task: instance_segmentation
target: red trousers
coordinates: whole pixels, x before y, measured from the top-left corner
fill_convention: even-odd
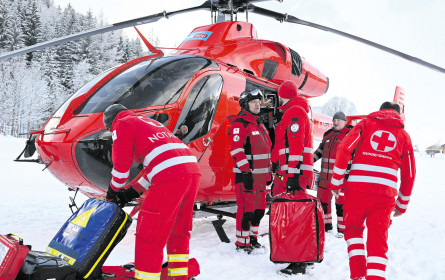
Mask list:
[[[135,270],[135,279],[160,279],[161,268],[163,259],[163,249],[167,244],[168,264],[168,271],[170,279],[184,280],[188,278],[188,262],[190,231],[192,230],[193,210],[194,203],[198,188],[200,179],[200,175],[185,175],[171,178],[158,184],[154,183],[150,186],[149,192],[142,204],[138,219],[136,231]]]
[[[345,232],[344,236],[348,246],[349,262],[351,279],[366,276],[366,280],[380,280],[385,279],[385,272],[388,260],[386,254],[388,250],[387,239],[388,241],[388,230],[391,223],[391,214],[395,205],[395,199],[390,197],[376,195],[349,190],[345,192],[344,210]],[[366,221],[367,233],[366,250],[364,245],[363,233]]]
[[[322,187],[318,187],[317,192],[317,197],[321,202],[323,204],[324,217],[324,221],[325,225],[328,224],[332,224],[332,209],[331,204],[333,195],[331,191],[327,189]],[[344,201],[344,193],[342,190],[338,199],[336,197],[335,202],[337,210],[337,227],[338,231],[343,232],[345,227],[344,225],[343,210],[337,208],[342,208],[341,206],[343,205]]]
[[[250,236],[257,236],[260,221],[264,215],[266,204],[266,185],[258,185],[254,183],[253,190],[246,190],[241,182],[235,185],[237,205],[236,222],[236,240],[235,244],[239,246],[250,246]]]

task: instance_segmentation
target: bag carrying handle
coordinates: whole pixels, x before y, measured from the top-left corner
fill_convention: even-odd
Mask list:
[[[15,234],[11,233],[10,233],[6,235],[8,236],[12,236],[18,239],[19,241],[19,245],[23,245],[23,238],[22,238],[19,236]]]

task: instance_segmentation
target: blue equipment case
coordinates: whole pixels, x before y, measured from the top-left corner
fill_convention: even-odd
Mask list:
[[[69,264],[77,273],[79,278],[90,280],[100,278],[102,273],[102,266],[108,256],[113,249],[125,235],[132,222],[132,220],[117,204],[103,200],[89,199],[68,219],[55,236],[48,246],[46,252],[61,258]]]

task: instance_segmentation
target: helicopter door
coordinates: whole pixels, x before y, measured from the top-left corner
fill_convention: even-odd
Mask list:
[[[176,136],[186,144],[187,144],[200,138],[207,135],[207,137],[203,139],[204,146],[211,136],[206,134],[209,134],[219,101],[223,84],[223,78],[218,74],[213,74],[201,78],[192,88],[189,94],[176,124],[174,131]]]
[[[280,117],[277,108],[279,105],[278,95],[277,90],[255,82],[251,80],[247,80],[246,85],[246,92],[255,89],[259,89],[263,92],[264,98],[261,102],[260,120],[268,130],[269,134],[272,144],[272,149],[275,142],[275,125],[277,121],[282,118]]]

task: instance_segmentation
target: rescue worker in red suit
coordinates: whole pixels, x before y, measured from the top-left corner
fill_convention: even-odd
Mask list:
[[[336,160],[330,186],[336,196],[340,188],[345,188],[344,214],[345,230],[345,238],[348,248],[350,272],[351,279],[381,280],[385,279],[385,272],[388,260],[387,251],[388,230],[391,223],[391,212],[394,212],[394,217],[402,215],[407,209],[413,187],[416,172],[414,155],[410,137],[404,129],[404,123],[400,115],[400,105],[390,102],[384,102],[379,111],[372,113],[356,125],[340,144],[338,148]],[[352,164],[347,181],[343,178],[347,167],[354,151]],[[366,251],[363,236],[366,221],[367,232]],[[397,176],[399,168],[401,181],[399,190],[397,186]]]
[[[322,160],[317,192],[317,198],[321,201],[324,215],[325,232],[329,231],[333,229],[332,224],[332,218],[331,203],[333,195],[329,189],[329,184],[332,174],[335,162],[337,150],[339,144],[349,132],[352,128],[352,126],[346,124],[347,119],[343,112],[339,111],[334,114],[333,119],[333,127],[324,133],[322,141],[317,149],[314,153],[314,162],[320,159]],[[337,227],[338,237],[343,237],[344,233],[343,212],[343,203],[344,193],[341,191],[339,197],[335,199],[336,212],[337,216]]]
[[[192,228],[193,208],[201,175],[197,160],[186,145],[173,135],[170,131],[157,121],[136,114],[126,109],[123,105],[115,104],[107,108],[104,113],[104,123],[106,128],[112,132],[113,143],[112,152],[112,159],[113,163],[112,178],[107,194],[107,200],[120,202],[124,204],[139,197],[147,189],[148,193],[141,206],[136,230],[135,259],[135,279],[160,279],[161,269],[163,258],[163,248],[167,245],[169,279],[175,279],[179,280],[188,279],[188,264],[190,232]],[[143,174],[136,183],[128,186],[127,182],[133,161],[144,165]]]
[[[242,92],[239,102],[241,110],[238,115],[228,117],[231,124],[230,136],[232,145],[230,153],[234,159],[234,166],[233,170],[235,179],[235,186],[237,203],[236,224],[236,243],[237,250],[242,250],[250,253],[253,249],[262,247],[257,238],[259,225],[265,213],[266,203],[266,185],[271,179],[271,162],[270,157],[271,143],[267,129],[260,121],[259,113],[261,108],[260,103],[263,97],[262,92],[258,89]]]
[[[275,130],[275,145],[272,154],[274,163],[278,161],[278,175],[283,176],[283,180],[286,184],[286,188],[278,191],[274,190],[274,196],[280,192],[291,191],[306,191],[306,188],[312,185],[313,172],[312,125],[308,115],[310,109],[307,100],[298,94],[297,85],[292,81],[286,81],[279,87],[278,94],[283,105],[277,108],[283,111],[283,115]],[[305,273],[307,264],[303,263],[292,263],[286,268],[280,271],[284,274],[292,274]]]

